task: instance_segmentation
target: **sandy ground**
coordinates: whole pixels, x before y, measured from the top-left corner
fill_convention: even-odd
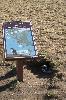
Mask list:
[[[5,67],[7,66],[2,67],[1,65],[0,70],[0,100],[62,100],[66,100],[66,0],[0,0],[0,38],[1,44],[2,42],[2,23],[6,22],[4,21],[20,20],[24,21],[29,20],[31,20],[33,25],[32,27],[36,38],[37,47],[38,47],[39,54],[43,55],[44,57],[54,63],[56,68],[59,72],[55,74],[55,75],[52,79],[50,78],[45,77],[40,74],[41,78],[36,73],[36,75],[32,72],[26,68],[24,68],[24,81],[23,83],[18,81],[17,80],[16,76],[12,73],[13,76],[7,77],[8,76],[11,74],[7,75],[6,74],[12,70],[11,67]],[[2,45],[0,45],[0,61],[2,61]],[[51,85],[51,89],[49,89],[49,88],[52,83],[53,87]],[[7,76],[5,77],[2,76]],[[49,98],[50,96],[50,99]]]

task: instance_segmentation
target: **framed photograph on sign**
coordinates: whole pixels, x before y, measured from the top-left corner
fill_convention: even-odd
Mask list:
[[[31,22],[25,22],[17,21],[13,21],[11,22],[5,22],[3,25],[3,30],[4,44],[4,57],[7,58],[18,58],[29,57],[33,57],[37,56],[38,52],[37,54],[37,49],[34,35],[31,29],[32,25],[31,26]]]

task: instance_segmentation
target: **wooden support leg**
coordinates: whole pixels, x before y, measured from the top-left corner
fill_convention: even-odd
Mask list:
[[[17,76],[18,80],[23,82],[23,71],[24,61],[22,60],[17,60],[16,62],[16,66]]]

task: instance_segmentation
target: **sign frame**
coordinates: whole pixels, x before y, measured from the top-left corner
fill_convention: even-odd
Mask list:
[[[4,55],[3,55],[5,60],[11,60],[22,59],[29,58],[29,59],[33,58],[37,58],[38,56],[38,52],[37,48],[34,34],[32,30],[32,25],[31,21],[23,21],[25,22],[19,21],[10,21],[12,22],[7,22],[3,23],[3,28],[2,26],[3,32],[3,43]],[[33,44],[35,52],[35,55],[34,56],[26,55],[21,55],[19,56],[15,55],[17,56],[12,56],[8,57],[7,54],[6,42],[5,33],[5,29],[12,28],[14,27],[17,28],[15,27],[20,28],[18,27],[24,28],[22,27],[26,28],[30,28],[31,33],[32,37]],[[21,23],[21,25],[18,24]]]

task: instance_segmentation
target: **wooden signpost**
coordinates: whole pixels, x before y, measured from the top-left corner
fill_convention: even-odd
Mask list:
[[[23,67],[25,63],[24,60],[17,60],[16,63],[16,65],[17,77],[19,81],[23,81]]]
[[[13,60],[11,61],[15,60],[16,62],[17,77],[19,81],[23,81],[23,66],[25,65],[25,61],[28,59],[33,59],[39,57],[37,56],[38,54],[36,44],[34,35],[32,31],[32,26],[31,22],[14,21],[10,22],[5,22],[3,25],[3,37],[4,51],[4,58],[6,61]]]

